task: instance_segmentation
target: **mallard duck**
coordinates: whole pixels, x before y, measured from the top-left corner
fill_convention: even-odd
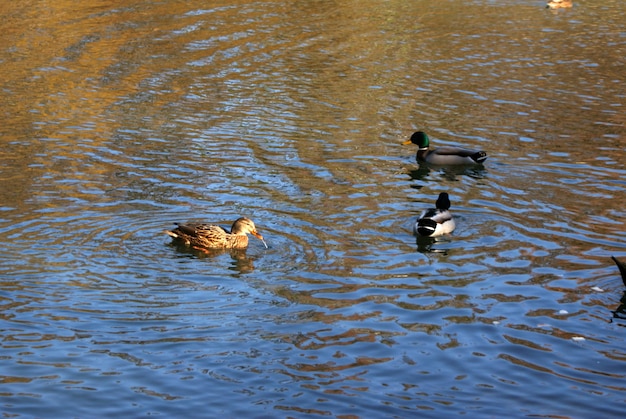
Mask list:
[[[435,237],[451,233],[455,228],[455,223],[450,212],[449,213],[450,203],[448,193],[440,193],[436,203],[436,208],[426,209],[420,216],[414,226],[414,232],[416,235],[428,237]]]
[[[620,272],[624,285],[626,286],[626,263],[619,261],[618,259],[613,256],[611,256],[612,260],[614,261],[618,268]]]
[[[546,7],[551,9],[566,8],[572,7],[572,1],[570,0],[551,0],[547,3]]]
[[[267,249],[267,245],[262,236],[257,232],[253,221],[245,217],[241,217],[234,222],[230,232],[220,226],[207,224],[202,224],[186,225],[175,223],[177,227],[170,231],[164,232],[175,239],[181,240],[195,248],[220,249],[242,249],[248,247],[248,239],[247,234],[250,233],[262,241]]]
[[[470,150],[461,147],[445,146],[429,150],[429,138],[423,131],[417,131],[409,139],[402,144],[407,145],[413,143],[419,147],[417,152],[416,159],[419,162],[424,162],[436,165],[471,165],[482,164],[487,158],[487,154],[483,151]]]

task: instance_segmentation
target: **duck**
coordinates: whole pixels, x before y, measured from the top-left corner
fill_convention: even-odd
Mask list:
[[[434,208],[426,209],[419,217],[414,226],[414,233],[419,236],[428,237],[436,237],[453,232],[456,226],[453,218],[449,210],[450,206],[450,202],[448,194],[444,192],[439,194],[439,195]]]
[[[624,285],[626,286],[626,263],[623,262],[618,260],[618,259],[613,256],[611,256],[612,260],[614,261],[618,268],[620,272]]]
[[[573,5],[571,0],[551,0],[547,3],[546,7],[551,9],[566,8],[572,7],[572,5]]]
[[[482,165],[487,158],[487,154],[484,151],[472,150],[460,147],[449,146],[439,147],[429,151],[429,138],[426,133],[420,131],[413,133],[409,140],[403,142],[404,146],[413,143],[419,147],[416,156],[416,161],[437,165],[457,166],[464,165]]]
[[[242,217],[234,221],[230,231],[216,225],[208,224],[186,224],[174,223],[178,226],[172,230],[164,231],[174,239],[182,241],[186,244],[198,249],[245,249],[248,245],[248,238],[247,234],[251,234],[263,242],[267,249],[267,245],[262,236],[257,231],[254,223],[250,218]]]

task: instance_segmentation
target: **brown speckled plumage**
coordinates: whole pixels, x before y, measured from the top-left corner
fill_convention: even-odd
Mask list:
[[[254,223],[249,219],[245,217],[241,217],[234,222],[230,232],[219,226],[208,224],[191,224],[185,225],[176,223],[177,227],[170,231],[164,232],[175,239],[181,240],[187,244],[194,247],[212,249],[242,249],[248,247],[248,233],[253,235],[263,242],[266,247],[267,247],[263,238],[256,230]]]

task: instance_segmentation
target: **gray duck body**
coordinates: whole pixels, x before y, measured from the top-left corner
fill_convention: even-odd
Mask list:
[[[404,142],[404,144],[415,144],[419,146],[416,156],[416,161],[427,163],[434,165],[451,166],[474,165],[482,165],[487,158],[487,154],[481,150],[474,150],[461,147],[445,146],[430,149],[428,136],[423,131],[418,131],[413,134],[410,139]]]

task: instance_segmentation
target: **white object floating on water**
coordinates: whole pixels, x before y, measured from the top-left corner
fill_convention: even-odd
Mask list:
[[[578,342],[587,340],[583,337],[579,336],[575,336],[571,338],[572,340]]]
[[[559,310],[559,314],[568,314],[568,311],[563,309],[561,310]]]
[[[591,288],[594,291],[599,292],[603,292],[605,291],[601,288],[597,286],[595,286]]]

